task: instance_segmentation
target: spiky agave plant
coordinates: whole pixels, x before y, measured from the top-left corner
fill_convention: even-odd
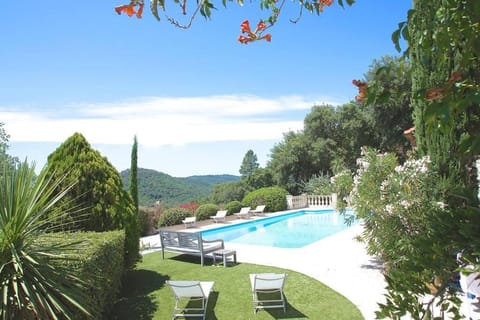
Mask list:
[[[56,203],[68,192],[68,188],[60,192],[56,191],[61,181],[54,181],[46,175],[46,170],[42,170],[40,174],[36,177],[34,164],[30,165],[25,161],[15,169],[5,168],[0,183],[0,319],[71,319],[73,314],[80,312],[90,318],[90,313],[82,304],[82,295],[84,284],[75,274],[75,270],[71,270],[62,265],[62,260],[69,259],[68,251],[79,245],[77,243],[51,244],[47,241],[38,241],[39,237],[50,232],[55,220],[66,213],[56,212]]]

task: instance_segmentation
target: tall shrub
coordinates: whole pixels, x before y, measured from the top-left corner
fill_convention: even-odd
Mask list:
[[[269,212],[283,211],[287,209],[287,205],[286,196],[289,194],[286,190],[280,187],[267,187],[252,191],[245,196],[242,202],[243,206],[249,206],[253,208],[259,205],[266,205],[265,210]]]
[[[177,208],[172,208],[165,210],[158,222],[158,227],[171,226],[179,224],[181,224],[183,219],[184,220],[187,216],[188,217],[192,216],[192,213],[188,210],[183,208],[175,207]]]
[[[195,214],[197,220],[207,220],[212,216],[216,214],[216,213],[219,209],[218,205],[214,204],[205,204],[201,205],[196,209]]]
[[[235,201],[231,201],[225,204],[225,208],[227,211],[227,215],[231,215],[240,211],[242,204],[240,201],[234,200]]]
[[[62,208],[71,210],[71,214],[66,220],[64,225],[70,230],[95,231],[107,231],[119,229],[126,229],[126,262],[128,267],[132,266],[139,257],[140,222],[131,197],[123,188],[122,181],[119,173],[109,162],[106,158],[101,156],[99,152],[93,149],[83,136],[79,133],[75,133],[53,152],[48,158],[47,168],[49,176],[56,177],[65,175],[66,177],[59,187],[63,188],[67,185],[74,185],[69,193],[61,201]],[[86,207],[88,215],[78,216],[78,212],[70,209],[78,207]]]

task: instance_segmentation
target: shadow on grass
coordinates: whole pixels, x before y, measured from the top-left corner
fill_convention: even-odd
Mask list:
[[[219,292],[213,291],[212,291],[209,296],[206,313],[206,319],[213,320],[218,320],[217,316],[215,314],[215,307],[217,303]],[[197,300],[190,300],[185,306],[185,308],[195,308],[200,309],[202,304],[201,301]],[[200,311],[191,311],[186,313],[187,315],[190,314],[198,314],[202,312]]]
[[[177,261],[201,265],[201,260],[200,256],[184,254],[180,254],[172,257],[166,258],[164,259],[169,259]],[[204,266],[211,266],[213,263],[213,258],[208,257],[204,257]]]
[[[303,319],[308,319],[308,317],[303,313],[290,304],[286,298],[286,312],[283,311],[283,308],[269,308],[258,310],[257,313],[260,312],[268,312],[272,318],[277,319],[300,319],[305,318]],[[264,305],[268,306],[268,302]]]
[[[196,256],[185,254],[179,254],[179,255],[167,258],[176,261],[190,263],[200,265],[201,261],[200,256]],[[207,257],[205,257],[204,262],[204,266],[213,266],[213,258]],[[239,262],[235,263],[233,261],[229,260],[227,262],[227,268],[235,267],[240,264]],[[223,261],[220,257],[220,259],[217,259],[217,263],[216,266],[224,268]]]
[[[156,302],[151,297],[150,293],[151,293],[161,288],[165,285],[165,281],[169,279],[169,277],[153,271],[145,270],[134,270],[128,272],[124,280],[124,286],[120,295],[122,298],[116,302],[110,319],[120,320],[125,319],[137,319],[141,320],[152,319],[154,314],[158,307]]]

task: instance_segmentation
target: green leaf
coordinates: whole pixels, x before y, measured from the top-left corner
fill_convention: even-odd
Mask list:
[[[399,45],[400,40],[400,36],[403,28],[405,27],[406,23],[407,22],[402,22],[398,24],[398,29],[393,32],[391,38],[395,46],[395,49],[399,52],[401,52],[400,43]]]
[[[158,10],[159,0],[150,0],[150,8],[153,15],[159,22],[160,20],[160,16],[159,18]],[[164,11],[165,8],[164,7],[164,0],[160,0],[160,5]]]

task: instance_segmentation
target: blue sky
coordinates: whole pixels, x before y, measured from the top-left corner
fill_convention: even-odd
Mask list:
[[[342,8],[336,4],[326,8],[320,16],[305,13],[296,25],[288,21],[299,14],[288,0],[278,23],[271,29],[272,43],[259,42],[242,45],[237,40],[241,22],[248,18],[253,27],[259,19],[269,14],[258,9],[258,2],[248,2],[242,7],[230,2],[225,10],[220,0],[209,21],[198,15],[190,29],[184,30],[171,25],[163,14],[160,23],[145,9],[143,20],[115,14],[114,7],[128,2],[88,0],[78,2],[45,0],[41,1],[8,1],[2,5],[0,58],[2,65],[0,80],[0,119],[10,137],[10,154],[35,162],[41,168],[50,153],[75,132],[79,132],[120,171],[129,168],[132,139],[136,134],[139,144],[138,167],[153,169],[178,177],[200,174],[237,174],[244,155],[250,148],[257,154],[261,167],[266,165],[272,147],[282,140],[284,132],[302,130],[304,118],[315,104],[343,104],[353,99],[357,92],[350,80],[362,78],[372,61],[386,54],[397,54],[390,38],[398,23],[405,20],[412,0],[359,0],[352,7]],[[189,19],[178,14],[178,5],[167,1],[167,13],[184,22]]]

